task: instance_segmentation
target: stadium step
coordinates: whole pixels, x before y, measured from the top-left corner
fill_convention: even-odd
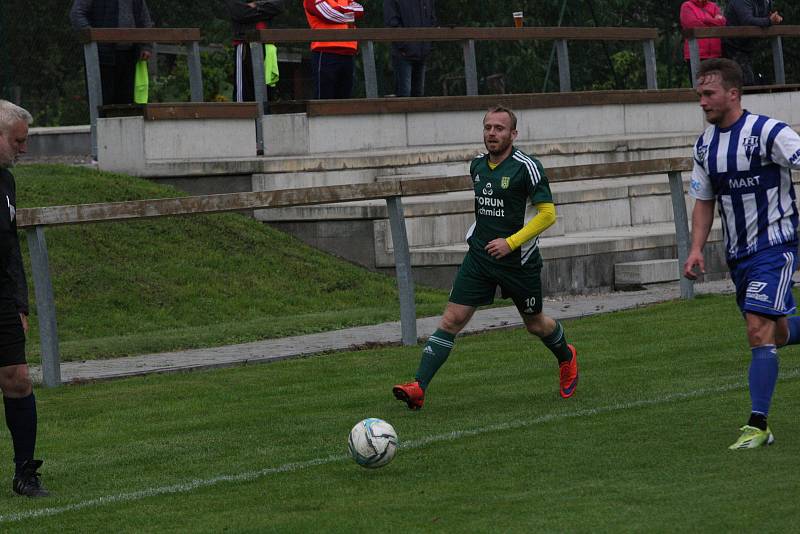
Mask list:
[[[638,289],[645,285],[678,280],[680,275],[679,270],[680,267],[677,259],[662,259],[660,260],[649,260],[633,262],[619,263],[614,266],[614,286],[616,290],[629,289]]]

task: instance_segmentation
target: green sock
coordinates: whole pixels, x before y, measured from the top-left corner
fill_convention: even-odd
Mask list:
[[[567,362],[572,359],[572,353],[568,347],[563,328],[560,322],[556,320],[556,327],[550,335],[541,338],[541,340],[545,345],[556,357],[559,363]]]
[[[448,358],[449,354],[453,347],[455,335],[449,333],[438,328],[428,339],[423,349],[419,366],[416,375],[416,379],[419,383],[422,390],[426,389],[429,383],[438,370]]]

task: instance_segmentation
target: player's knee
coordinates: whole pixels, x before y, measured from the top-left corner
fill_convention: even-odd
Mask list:
[[[19,398],[28,396],[32,391],[32,382],[28,374],[23,372],[15,372],[15,373],[3,375],[0,379],[0,390],[2,390],[3,395],[7,397]]]
[[[527,331],[531,334],[541,338],[546,336],[552,333],[553,325],[548,325],[544,314],[540,313],[534,316],[530,316],[524,320]]]
[[[747,329],[748,340],[751,347],[756,347],[774,343],[779,345],[776,334],[774,339],[770,338],[768,330],[762,327],[749,325]]]
[[[439,328],[451,334],[458,334],[462,330],[466,323],[466,321],[459,317],[451,316],[445,315],[447,316],[443,316],[440,322]]]

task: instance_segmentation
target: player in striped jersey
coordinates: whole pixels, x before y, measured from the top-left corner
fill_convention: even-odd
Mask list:
[[[790,316],[796,309],[792,293],[792,273],[797,269],[797,251],[798,211],[791,176],[791,169],[800,169],[800,136],[784,123],[743,109],[741,104],[742,72],[736,63],[726,59],[713,59],[702,62],[698,75],[697,93],[707,120],[711,125],[696,141],[690,193],[696,200],[692,216],[692,240],[690,253],[684,267],[684,276],[696,279],[695,267],[704,272],[703,248],[710,232],[716,203],[721,220],[727,261],[736,290],[737,302],[745,320],[751,352],[749,375],[751,415],[740,437],[729,449],[746,449],[771,444],[775,439],[766,422],[778,375],[777,347],[800,342],[800,317]]]
[[[392,388],[394,395],[411,409],[421,409],[425,391],[430,381],[449,355],[456,336],[468,323],[478,306],[492,304],[498,285],[503,296],[513,300],[529,332],[539,337],[559,362],[561,397],[568,398],[574,393],[578,380],[578,368],[575,348],[567,343],[562,325],[542,312],[542,296],[541,279],[542,260],[538,247],[538,235],[555,222],[556,214],[547,178],[539,161],[515,148],[513,142],[517,135],[516,118],[511,110],[498,106],[487,111],[483,123],[484,144],[489,152],[476,158],[470,166],[475,198],[475,222],[467,233],[469,249],[456,276],[448,303],[438,328],[425,344],[415,380]]]

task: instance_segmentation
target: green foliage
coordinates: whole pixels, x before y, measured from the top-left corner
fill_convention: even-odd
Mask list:
[[[413,373],[420,356],[419,347],[377,349],[222,370],[146,377],[36,391],[40,421],[37,453],[44,459],[43,480],[54,496],[46,500],[18,499],[7,490],[0,497],[0,530],[23,532],[369,532],[659,532],[733,532],[748,524],[769,532],[795,532],[800,398],[800,368],[795,347],[782,349],[781,377],[770,418],[777,444],[763,450],[728,452],[749,409],[746,378],[749,355],[743,325],[732,296],[708,297],[565,322],[566,335],[578,347],[582,376],[576,395],[565,402],[557,393],[557,366],[551,354],[521,328],[459,338],[450,358],[430,386],[423,412],[411,412],[391,397],[390,387]],[[346,438],[352,425],[367,416],[383,417],[395,426],[402,446],[392,464],[377,470],[362,469],[346,456]],[[12,462],[1,463],[0,476],[10,479]],[[10,524],[5,518],[13,514],[32,515]],[[9,443],[5,426],[0,424],[0,443]],[[749,482],[759,487],[748,492],[742,487]]]
[[[201,52],[201,62],[203,69],[203,83],[204,101],[227,101],[231,99],[233,88],[231,81],[233,76],[232,50],[227,46],[217,50],[206,52]],[[183,102],[191,100],[188,64],[185,56],[179,56],[176,61],[162,62],[165,68],[161,68],[151,82],[150,91],[150,102]]]
[[[362,269],[306,246],[298,240],[240,214],[221,214],[47,228],[46,233],[55,296],[62,357],[66,360],[97,358],[244,342],[399,319],[399,308],[395,279]],[[132,177],[69,167],[35,165],[16,168],[20,207],[75,204],[183,196],[177,190]],[[422,316],[440,313],[447,293],[420,287],[417,292],[417,310]],[[38,357],[38,330],[34,305],[28,354],[34,362]]]

